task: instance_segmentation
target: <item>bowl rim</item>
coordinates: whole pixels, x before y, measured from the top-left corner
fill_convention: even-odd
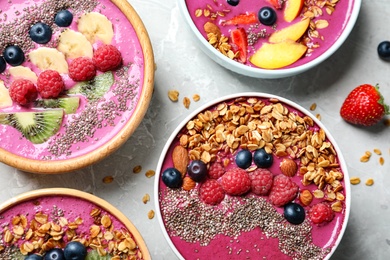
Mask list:
[[[20,203],[47,196],[64,196],[73,197],[85,200],[93,204],[98,206],[117,218],[131,233],[135,240],[145,260],[151,259],[149,251],[144,240],[138,230],[134,225],[124,214],[111,204],[101,198],[89,193],[82,191],[74,189],[68,188],[44,188],[30,191],[22,193],[11,198],[4,202],[0,206],[0,214],[15,206]]]
[[[232,60],[222,54],[214,48],[205,40],[203,36],[197,28],[191,17],[186,5],[186,0],[178,0],[179,8],[186,21],[186,23],[190,28],[202,50],[213,60],[223,67],[224,67],[236,73],[256,78],[282,78],[299,74],[312,68],[320,64],[336,52],[347,39],[355,25],[361,9],[362,0],[347,0],[352,2],[353,6],[349,16],[345,27],[339,37],[332,46],[331,46],[323,53],[313,60],[298,66],[290,68],[283,68],[272,70],[253,67],[248,66]]]
[[[138,102],[130,118],[114,137],[94,150],[86,154],[81,155],[77,157],[67,159],[46,161],[33,159],[14,154],[0,147],[0,161],[10,166],[20,170],[34,173],[51,174],[55,174],[68,172],[86,167],[103,159],[110,155],[126,142],[128,138],[132,135],[141,122],[148,108],[153,93],[154,83],[154,73],[155,69],[154,60],[154,56],[151,42],[145,26],[138,14],[128,1],[124,0],[110,0],[113,4],[117,6],[128,19],[135,31],[142,49],[144,66],[144,78],[142,88]]]
[[[339,245],[343,237],[349,221],[351,202],[351,186],[349,182],[349,175],[347,165],[343,155],[338,145],[333,136],[320,120],[316,118],[313,114],[303,107],[295,102],[286,98],[277,95],[260,92],[240,92],[242,93],[229,94],[210,101],[199,107],[191,113],[179,123],[168,139],[160,155],[156,169],[156,173],[154,183],[154,196],[157,219],[161,230],[167,242],[172,250],[180,259],[185,259],[176,248],[171,239],[166,229],[165,228],[164,221],[161,214],[159,190],[160,184],[160,178],[165,157],[172,143],[181,130],[184,128],[188,121],[194,118],[198,114],[206,109],[214,106],[219,103],[242,97],[253,97],[271,99],[276,99],[286,104],[308,116],[322,129],[323,129],[327,137],[333,145],[339,159],[340,167],[343,171],[344,177],[345,203],[345,208],[343,224],[331,250],[324,260],[329,260]]]

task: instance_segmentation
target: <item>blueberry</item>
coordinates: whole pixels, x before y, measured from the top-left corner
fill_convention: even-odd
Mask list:
[[[77,241],[71,241],[65,246],[64,251],[64,255],[66,260],[84,260],[87,254],[87,251],[85,246],[81,243]]]
[[[4,70],[5,72],[6,66],[6,62],[3,56],[0,56],[0,72],[1,74]]]
[[[259,10],[258,17],[259,21],[263,24],[268,26],[272,25],[276,22],[277,16],[275,11],[273,8],[266,6]]]
[[[23,259],[26,260],[43,260],[43,257],[39,255],[35,254],[32,254],[27,256]]]
[[[4,58],[8,64],[9,64],[12,66],[18,66],[22,64],[24,62],[25,58],[23,50],[18,46],[14,45],[13,45],[6,47],[6,48],[3,53]]]
[[[30,37],[33,41],[37,43],[42,44],[48,43],[51,39],[52,35],[52,31],[51,27],[44,23],[38,22],[31,27],[29,33]]]
[[[239,168],[246,169],[252,164],[252,154],[249,150],[243,149],[238,152],[235,159],[236,164]]]
[[[165,185],[170,188],[177,188],[181,187],[182,183],[182,177],[180,172],[175,168],[169,168],[165,170],[164,171],[162,174],[162,180]]]
[[[305,219],[305,212],[304,208],[300,205],[296,203],[288,203],[288,204],[284,206],[284,216],[286,220],[292,224],[301,224]]]
[[[56,248],[54,248],[47,252],[44,257],[44,260],[65,260],[64,254],[62,249]]]
[[[73,19],[73,15],[70,11],[66,10],[62,10],[58,12],[55,17],[55,24],[56,24],[60,27],[67,27],[71,25]]]
[[[206,165],[203,161],[199,160],[194,160],[188,165],[188,169],[187,169],[189,177],[193,180],[197,182],[200,182],[204,180],[207,174],[207,167]]]
[[[378,45],[377,50],[379,57],[385,60],[390,60],[390,41],[383,41]]]
[[[240,1],[238,0],[227,0],[227,3],[232,6],[237,6],[238,5]]]
[[[263,168],[269,168],[273,163],[273,158],[272,154],[268,154],[265,150],[266,149],[262,148],[255,151],[253,157],[254,162],[258,167]]]

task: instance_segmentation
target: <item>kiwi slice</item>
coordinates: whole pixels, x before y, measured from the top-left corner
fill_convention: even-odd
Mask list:
[[[54,109],[50,110],[39,111],[29,112],[4,112],[0,113],[0,124],[5,124],[11,126],[15,128],[23,134],[23,136],[35,144],[39,144],[45,142],[53,135],[58,132],[62,123],[63,116],[64,112],[63,109]]]
[[[65,113],[67,114],[71,114],[76,112],[76,111],[79,106],[80,101],[80,97],[74,96],[70,97],[62,97],[54,99],[39,99],[34,102],[34,106],[36,107],[49,108],[63,108]]]
[[[111,87],[114,83],[114,77],[113,72],[109,71],[102,74],[96,76],[93,80],[80,82],[78,83],[67,92],[70,94],[82,94],[84,95],[91,101],[99,100]]]
[[[86,260],[110,260],[111,258],[111,256],[107,254],[108,255],[102,256],[100,256],[96,250],[93,250],[89,252],[88,253],[85,259]]]

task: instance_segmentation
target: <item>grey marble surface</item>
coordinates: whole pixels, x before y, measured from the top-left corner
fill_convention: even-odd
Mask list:
[[[118,151],[97,164],[71,173],[55,175],[37,175],[19,171],[0,163],[0,203],[18,194],[35,189],[53,187],[69,187],[92,193],[110,202],[128,216],[143,236],[154,259],[177,259],[165,241],[156,218],[149,220],[147,216],[148,211],[154,209],[155,201],[144,204],[141,199],[146,192],[153,198],[154,178],[145,178],[145,172],[150,169],[155,170],[163,146],[176,125],[192,111],[203,104],[219,96],[245,91],[256,91],[274,94],[291,99],[309,110],[310,104],[317,103],[317,109],[311,113],[321,115],[321,120],[333,135],[340,147],[346,160],[350,176],[357,176],[362,179],[362,183],[352,187],[352,205],[350,218],[346,232],[341,243],[332,258],[341,260],[390,259],[390,128],[380,124],[374,127],[366,128],[355,127],[344,122],[339,115],[339,109],[345,97],[356,86],[364,83],[379,84],[386,100],[390,103],[390,64],[380,60],[376,52],[377,44],[384,40],[390,40],[388,25],[390,21],[390,0],[364,0],[356,26],[348,39],[336,53],[322,64],[301,75],[277,80],[263,80],[240,76],[221,67],[212,61],[199,50],[180,14],[176,0],[131,0],[130,2],[142,18],[149,32],[154,50],[157,67],[155,81],[155,88],[151,104],[143,121],[135,133]],[[199,102],[192,102],[189,109],[185,109],[181,102],[173,103],[166,97],[169,89],[179,89],[181,99],[185,96],[190,97],[194,94],[199,94],[201,98]],[[381,150],[384,164],[379,165],[379,156],[374,154],[369,162],[362,164],[359,160],[366,150],[371,151],[376,148]],[[101,180],[109,175],[114,176],[114,181],[108,185]],[[363,183],[367,178],[373,178],[376,183],[370,187]],[[131,170],[138,165],[142,166],[142,172],[136,175]]]

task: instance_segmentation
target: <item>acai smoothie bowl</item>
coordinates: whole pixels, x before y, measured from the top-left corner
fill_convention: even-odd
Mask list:
[[[156,211],[163,233],[175,254],[182,259],[329,259],[341,240],[347,225],[350,209],[350,184],[346,165],[339,148],[330,133],[319,120],[299,105],[282,97],[256,92],[249,92],[226,96],[204,105],[186,118],[171,135],[162,153],[157,168],[155,186]]]
[[[113,206],[102,199],[91,194],[76,190],[64,188],[51,188],[31,191],[19,195],[0,205],[0,258],[5,260],[42,259],[81,259],[92,260],[125,259],[132,260],[151,259],[149,252],[139,232],[126,216]]]
[[[179,6],[185,19],[201,48],[207,55],[219,64],[228,69],[243,75],[260,78],[281,78],[301,73],[319,64],[333,54],[344,42],[354,27],[360,10],[361,0],[260,0],[256,1],[240,0],[178,0]]]
[[[0,161],[21,170],[38,173],[59,173],[72,171],[89,165],[106,157],[127,141],[143,119],[150,102],[153,90],[155,66],[152,47],[146,30],[138,14],[126,0],[41,0],[37,1],[15,0],[9,1],[1,0],[0,9]]]

